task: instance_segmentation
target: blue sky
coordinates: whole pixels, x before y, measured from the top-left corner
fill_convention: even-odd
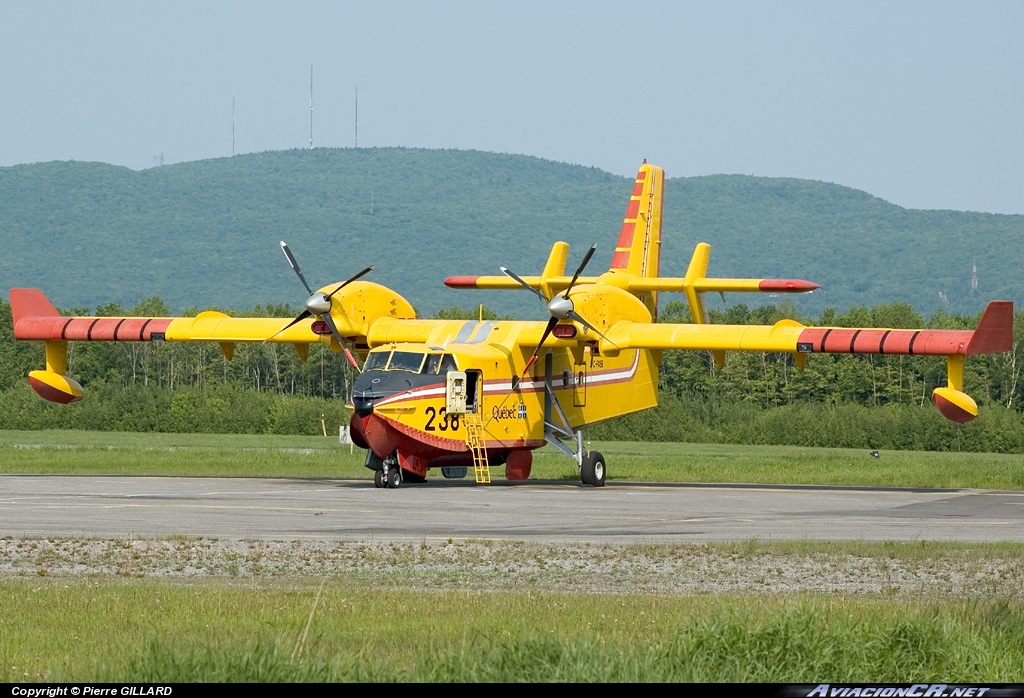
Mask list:
[[[142,170],[162,154],[166,163],[229,156],[232,148],[232,97],[236,104],[236,153],[309,147],[309,71],[314,66],[314,146],[354,146],[354,95],[359,88],[359,145],[473,149],[527,154],[631,175],[644,157],[664,167],[670,176],[735,173],[825,180],[861,189],[905,207],[1024,213],[1024,3],[1016,2],[491,2],[61,2],[0,0],[0,166],[54,160],[97,160]]]

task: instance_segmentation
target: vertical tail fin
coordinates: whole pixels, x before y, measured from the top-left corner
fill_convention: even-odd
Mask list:
[[[659,276],[661,242],[661,228],[664,174],[662,168],[648,164],[645,160],[639,170],[609,270],[626,272],[640,278],[651,278]],[[639,296],[655,318],[657,313],[657,292],[645,292]]]

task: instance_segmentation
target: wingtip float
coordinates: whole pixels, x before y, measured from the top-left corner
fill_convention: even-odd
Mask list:
[[[423,480],[430,469],[440,469],[445,477],[464,477],[472,467],[478,482],[490,482],[489,467],[504,465],[507,479],[522,480],[530,475],[533,449],[549,444],[575,461],[583,483],[603,486],[607,472],[603,455],[584,449],[583,428],[657,405],[658,370],[664,350],[706,350],[723,366],[730,351],[791,353],[800,368],[811,353],[891,354],[947,357],[947,385],[934,389],[933,402],[944,417],[961,424],[977,416],[977,404],[963,390],[964,361],[968,356],[1012,350],[1013,304],[1002,300],[990,303],[975,330],[816,328],[785,319],[772,326],[710,324],[704,297],[712,292],[806,293],[820,288],[817,283],[796,279],[736,279],[707,277],[710,245],[698,243],[683,278],[660,276],[663,170],[644,162],[635,180],[609,269],[594,276],[584,275],[595,248],[589,250],[571,275],[566,272],[570,246],[556,241],[539,276],[520,276],[504,266],[498,276],[452,276],[445,281],[449,288],[526,289],[538,296],[549,316],[545,322],[437,320],[416,319],[411,304],[387,287],[361,280],[371,266],[344,281],[314,291],[304,279],[294,255],[282,241],[282,251],[308,293],[304,311],[296,318],[232,318],[212,310],[191,318],[63,318],[38,289],[12,289],[11,302],[16,338],[46,343],[46,369],[30,373],[32,388],[45,399],[66,404],[82,399],[82,387],[66,375],[68,341],[153,341],[216,342],[229,361],[238,342],[292,343],[304,360],[313,342],[365,361],[353,387],[352,438],[366,453],[378,488]],[[658,295],[664,292],[684,293],[695,321],[687,324],[657,323]]]

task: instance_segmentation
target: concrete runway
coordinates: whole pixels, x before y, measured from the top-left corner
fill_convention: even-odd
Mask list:
[[[895,541],[934,540],[985,541],[1024,540],[1024,492],[795,486],[611,483],[602,489],[561,482],[498,483],[478,487],[470,481],[441,481],[389,490],[376,490],[370,481],[141,477],[51,476],[0,476],[0,537],[155,537],[182,535],[238,539],[320,539],[427,540],[461,538],[628,543],[795,539]]]

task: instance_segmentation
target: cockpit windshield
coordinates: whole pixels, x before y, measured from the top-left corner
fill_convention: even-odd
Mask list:
[[[419,373],[425,358],[425,354],[415,352],[395,351],[392,354],[387,370],[398,370]]]
[[[386,366],[391,353],[390,351],[383,351],[379,352],[370,352],[364,366],[364,370],[383,370]]]
[[[364,370],[405,371],[425,375],[445,375],[449,371],[458,370],[454,357],[450,354],[427,354],[410,351],[376,351],[369,354],[364,366]]]

